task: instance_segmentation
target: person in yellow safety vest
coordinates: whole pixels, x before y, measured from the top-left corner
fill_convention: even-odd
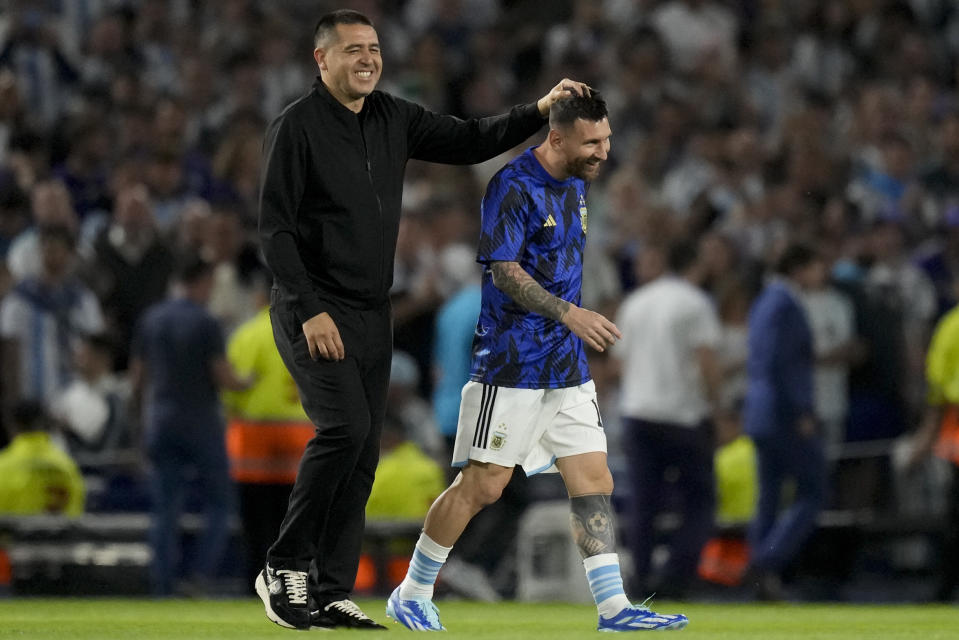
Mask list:
[[[237,328],[228,341],[227,358],[239,375],[253,377],[254,383],[247,391],[225,392],[223,398],[228,414],[227,445],[232,477],[238,488],[241,520],[246,543],[248,585],[252,583],[282,522],[301,456],[307,443],[314,435],[314,428],[303,410],[296,387],[275,346],[269,314],[270,277],[263,272],[253,275],[257,314]]]
[[[80,516],[84,511],[85,491],[82,477],[76,464],[66,453],[53,442],[50,435],[51,420],[40,403],[33,401],[23,401],[14,406],[12,425],[15,431],[13,439],[8,446],[0,451],[0,515],[19,515],[62,514],[70,516]]]
[[[926,358],[927,398],[927,407],[922,424],[915,437],[915,445],[907,467],[914,468],[930,452],[951,463],[951,480],[948,497],[947,519],[943,528],[944,537],[942,551],[940,580],[934,598],[940,601],[949,601],[959,581],[959,305],[941,318],[935,328]]]

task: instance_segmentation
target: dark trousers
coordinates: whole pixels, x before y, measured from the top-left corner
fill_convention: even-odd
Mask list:
[[[192,580],[210,581],[216,577],[230,538],[229,517],[232,510],[234,493],[225,449],[223,429],[212,420],[186,433],[171,428],[155,427],[149,441],[147,451],[151,464],[152,521],[149,536],[153,554],[151,573],[152,588],[155,595],[169,595],[173,593],[181,559],[179,555],[181,538],[180,519],[192,473],[196,474],[203,505],[204,529],[199,539],[187,577]]]
[[[262,568],[265,559],[285,516],[292,485],[288,484],[248,483],[238,483],[240,517],[247,554],[245,575],[250,592],[254,593],[254,578]]]
[[[794,558],[815,527],[815,520],[825,501],[826,478],[825,461],[821,437],[787,437],[755,438],[757,456],[759,487],[759,495],[756,514],[749,530],[749,539],[752,565],[761,570],[779,572]],[[795,496],[792,504],[780,513],[783,482],[788,478],[795,479]]]
[[[948,506],[947,519],[944,534],[940,582],[935,596],[937,600],[949,602],[955,589],[959,584],[959,464],[953,464]]]
[[[371,310],[335,309],[330,312],[344,344],[346,357],[343,361],[312,360],[298,318],[288,304],[278,300],[274,291],[271,319],[278,350],[296,383],[304,409],[316,429],[316,435],[306,446],[279,535],[269,551],[268,560],[272,566],[310,571],[309,590],[317,605],[349,597],[354,585],[365,524],[365,510],[379,456],[379,441],[384,418],[392,352],[391,311],[388,303]]]
[[[631,526],[628,532],[628,541],[633,557],[635,575],[641,588],[649,588],[653,582],[658,582],[663,590],[682,591],[695,576],[702,547],[712,534],[715,503],[715,484],[713,472],[714,440],[712,423],[706,421],[694,429],[680,425],[628,418],[624,418],[624,443],[629,462],[629,476],[632,486]],[[665,500],[671,486],[679,499],[677,506],[681,519],[680,527],[670,536],[669,559],[659,580],[654,580],[651,575],[651,555],[655,543],[654,520],[656,515],[671,506]],[[678,472],[675,483],[668,482],[667,473],[671,468]]]

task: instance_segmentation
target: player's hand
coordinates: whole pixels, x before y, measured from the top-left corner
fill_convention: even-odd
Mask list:
[[[589,346],[597,351],[602,352],[623,336],[615,324],[599,313],[570,304],[569,308],[562,318],[562,322],[576,335],[582,339]]]
[[[307,320],[302,326],[307,343],[310,355],[312,359],[322,358],[326,360],[342,360],[345,356],[345,350],[338,329],[329,313],[323,312]]]
[[[545,95],[537,101],[537,106],[541,116],[548,117],[551,105],[561,99],[570,97],[572,95],[587,96],[591,95],[591,88],[584,83],[564,78]]]

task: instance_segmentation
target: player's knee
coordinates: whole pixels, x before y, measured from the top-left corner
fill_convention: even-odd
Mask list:
[[[500,498],[502,492],[509,480],[511,474],[505,474],[499,470],[476,468],[463,485],[475,506],[479,509],[494,503]]]
[[[499,499],[502,493],[503,487],[494,477],[484,477],[479,479],[471,485],[470,497],[477,510],[494,503]]]

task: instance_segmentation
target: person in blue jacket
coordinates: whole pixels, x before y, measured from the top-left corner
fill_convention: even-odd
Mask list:
[[[782,599],[781,573],[797,554],[813,530],[816,518],[823,504],[825,489],[825,466],[823,444],[814,416],[813,389],[814,354],[811,331],[800,298],[800,292],[813,286],[821,278],[825,263],[813,248],[803,244],[793,244],[786,248],[777,262],[774,274],[750,309],[748,329],[747,389],[743,414],[744,430],[756,444],[759,484],[759,497],[756,514],[749,530],[751,579],[759,599]],[[788,478],[795,481],[795,495],[791,505],[780,514],[781,489]]]

